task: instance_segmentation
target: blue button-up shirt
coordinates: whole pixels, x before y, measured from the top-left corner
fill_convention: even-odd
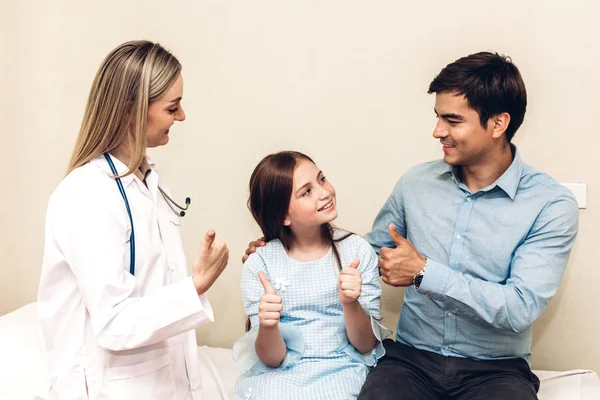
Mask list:
[[[472,194],[458,177],[457,171],[440,160],[419,165],[409,170],[399,181],[375,220],[372,231],[365,236],[377,252],[382,247],[396,247],[388,233],[388,225],[394,222],[399,233],[406,237],[427,260],[425,272],[419,291],[412,286],[406,290],[397,332],[397,341],[425,350],[448,356],[482,359],[523,358],[529,362],[533,325],[559,287],[578,228],[578,205],[572,193],[549,176],[523,164],[515,147],[513,163],[496,182]]]

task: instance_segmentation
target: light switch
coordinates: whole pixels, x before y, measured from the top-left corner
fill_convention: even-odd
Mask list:
[[[562,185],[568,188],[573,194],[576,198],[580,209],[585,209],[587,205],[587,183],[562,183]]]

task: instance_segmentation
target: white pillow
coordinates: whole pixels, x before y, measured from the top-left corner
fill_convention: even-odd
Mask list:
[[[50,382],[47,363],[43,355],[41,346],[37,316],[37,303],[31,303],[5,315],[0,317],[0,399],[21,400],[34,400],[47,398]],[[198,350],[201,372],[203,398],[213,400],[231,400],[235,398],[234,392],[237,375],[237,367],[233,361],[231,349],[215,348],[200,346]]]
[[[47,364],[41,351],[39,330],[37,318],[37,303],[31,303],[15,311],[0,317],[0,399],[28,400],[45,398],[50,386],[50,379]]]
[[[538,395],[540,400],[561,400],[565,399],[582,400],[596,400],[600,399],[600,380],[598,376],[594,371],[588,370],[572,370],[559,372],[553,371],[534,371],[541,381],[541,385]]]
[[[235,399],[235,385],[238,372],[238,368],[233,359],[231,349],[210,347],[206,346],[198,346],[198,355],[200,364],[202,389],[203,399],[218,400],[231,400]]]

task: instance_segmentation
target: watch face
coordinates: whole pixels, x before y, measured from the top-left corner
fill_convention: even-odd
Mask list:
[[[420,274],[415,277],[415,287],[418,289],[420,286],[423,279],[423,274]]]

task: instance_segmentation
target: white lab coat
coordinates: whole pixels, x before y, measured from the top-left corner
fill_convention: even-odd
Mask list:
[[[149,160],[152,171],[146,179],[147,186],[132,174],[121,179],[127,195],[133,218],[135,234],[135,277],[129,273],[130,250],[129,246],[130,224],[124,203],[106,160],[101,156],[69,173],[50,197],[47,211],[45,249],[38,298],[39,315],[43,343],[49,363],[52,382],[51,399],[126,399],[163,400],[200,399],[200,376],[194,327],[215,319],[210,304],[203,295],[198,296],[187,270],[186,258],[181,244],[179,219],[160,194],[158,186],[169,193]],[[125,164],[111,157],[119,174],[126,170]]]

